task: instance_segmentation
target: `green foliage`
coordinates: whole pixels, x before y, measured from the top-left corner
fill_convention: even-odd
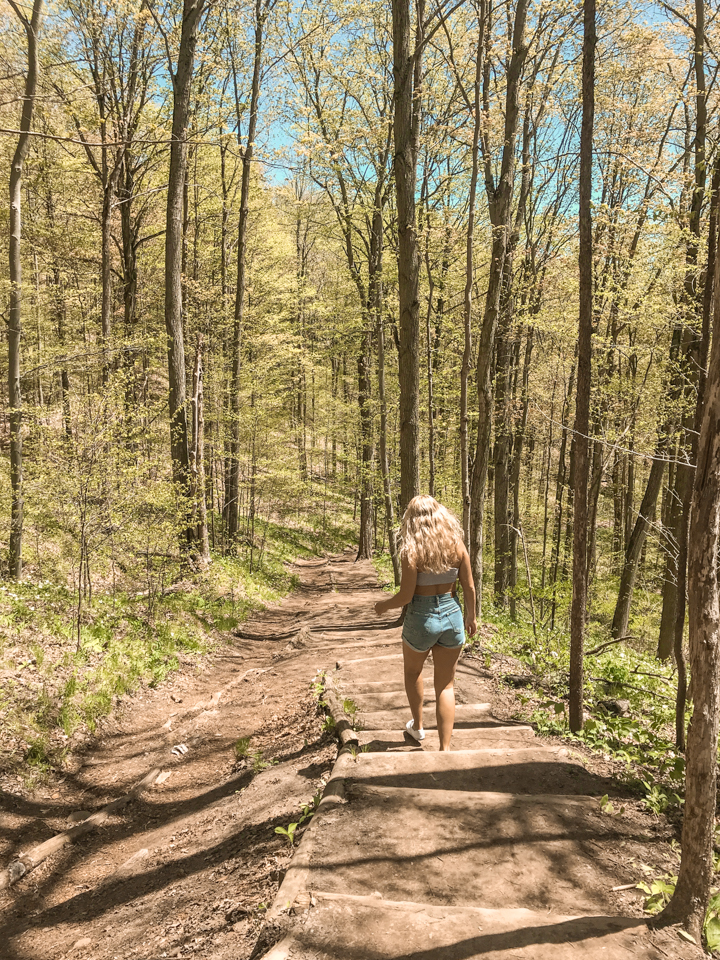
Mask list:
[[[252,764],[252,769],[254,774],[257,774],[266,769],[276,764],[277,761],[273,759],[267,760],[264,758],[261,751],[257,750],[251,754],[247,755]]]
[[[286,837],[291,846],[293,846],[295,841],[295,834],[300,822],[293,822],[288,824],[287,828],[278,825],[275,829],[275,833]]]
[[[316,700],[320,701],[324,691],[326,671],[319,670],[311,682],[311,688],[313,696]]]
[[[656,814],[663,814],[672,809],[677,809],[685,802],[678,792],[671,790],[659,783],[643,780],[642,783],[646,791],[644,798],[641,802],[647,809]]]
[[[25,759],[29,766],[37,768],[42,771],[46,771],[50,766],[50,759],[47,754],[44,741],[40,739],[34,739],[29,744],[25,755]]]
[[[720,950],[720,891],[714,890],[711,895],[705,917],[703,931],[706,945],[710,951],[715,952]]]
[[[29,765],[41,744],[45,762],[32,764],[34,775],[61,764],[73,740],[83,729],[92,732],[114,707],[119,698],[143,685],[160,686],[174,670],[189,664],[220,643],[231,642],[230,630],[267,603],[279,600],[295,583],[287,562],[299,555],[311,555],[317,549],[318,539],[310,529],[269,524],[261,568],[250,569],[244,557],[215,556],[211,565],[182,581],[182,589],[171,593],[168,589],[181,573],[172,566],[147,568],[144,574],[130,570],[125,577],[116,576],[113,590],[96,589],[84,600],[79,631],[77,627],[77,594],[68,585],[47,578],[0,585],[0,668],[10,676],[0,690],[0,722],[26,746],[15,754],[4,756],[4,767]],[[129,588],[136,572],[146,588],[140,593]],[[330,532],[327,543],[334,542],[335,532]],[[101,553],[95,557],[98,568],[101,566]],[[24,678],[21,685],[11,675]]]
[[[292,822],[286,827],[279,826],[275,828],[275,833],[286,837],[292,847],[294,845],[297,830],[311,818],[317,810],[321,801],[325,784],[323,780],[320,788],[316,792],[309,803],[301,805],[301,815],[296,822]]]
[[[234,742],[233,748],[236,758],[241,759],[247,757],[249,752],[250,738],[248,737],[242,737]]]
[[[647,896],[644,906],[645,911],[653,915],[659,913],[671,898],[674,892],[677,881],[677,876],[673,876],[666,874],[660,878],[656,878],[649,883],[641,882],[637,884],[637,888],[644,892]]]
[[[612,801],[610,801],[608,796],[606,793],[599,801],[602,812],[611,816],[622,816],[625,811],[625,806],[621,805],[617,811]]]

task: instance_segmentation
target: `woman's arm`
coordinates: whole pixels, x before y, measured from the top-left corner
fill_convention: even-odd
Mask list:
[[[401,585],[399,590],[393,597],[379,601],[375,606],[375,612],[379,615],[384,613],[391,609],[405,606],[413,597],[416,585],[417,575],[417,570],[409,565],[405,559],[402,560],[401,581]]]
[[[476,613],[475,611],[476,595],[473,580],[470,559],[467,550],[463,544],[459,560],[459,578],[461,587],[463,592],[464,608],[464,620],[466,629],[469,635],[473,636],[477,631]]]

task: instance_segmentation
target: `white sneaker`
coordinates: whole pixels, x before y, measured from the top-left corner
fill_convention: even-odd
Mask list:
[[[406,731],[411,737],[417,741],[422,741],[425,737],[425,732],[423,728],[417,729],[417,731],[414,727],[414,720],[411,718],[406,725]]]

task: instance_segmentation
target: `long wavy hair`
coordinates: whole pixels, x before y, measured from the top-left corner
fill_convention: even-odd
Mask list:
[[[445,507],[429,495],[419,495],[410,501],[402,518],[400,556],[412,567],[425,572],[440,573],[457,564],[463,542],[462,528],[455,516]]]

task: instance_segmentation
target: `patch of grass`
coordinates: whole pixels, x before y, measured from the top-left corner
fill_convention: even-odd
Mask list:
[[[276,764],[278,762],[274,760],[265,760],[263,757],[262,752],[258,750],[248,756],[251,761],[253,773],[257,774],[266,769]]]
[[[241,737],[234,743],[233,748],[236,758],[241,759],[247,757],[249,752],[250,741],[250,737]]]
[[[47,745],[43,739],[39,738],[34,738],[28,745],[25,755],[25,759],[27,764],[39,772],[45,772],[51,767],[51,762],[47,752]]]
[[[373,556],[372,561],[377,574],[379,584],[388,592],[393,593],[397,591],[394,582],[394,571],[391,557],[387,551],[382,553],[377,553]]]
[[[9,673],[0,690],[0,727],[13,737],[13,745],[0,760],[2,769],[24,768],[34,776],[41,767],[59,766],[67,750],[67,741],[86,731],[93,732],[122,696],[144,685],[156,687],[177,669],[198,659],[219,643],[233,642],[233,632],[249,615],[283,598],[298,582],[288,562],[326,550],[340,550],[353,538],[354,530],[343,522],[325,524],[324,529],[262,521],[264,537],[261,557],[255,548],[251,568],[249,552],[242,543],[237,556],[215,556],[207,568],[189,574],[169,557],[174,548],[172,527],[158,533],[158,541],[147,545],[149,559],[142,555],[143,541],[139,541],[135,561],[125,559],[122,578],[115,568],[110,577],[109,559],[96,554],[93,560],[94,585],[92,597],[84,597],[78,644],[77,595],[70,587],[70,542],[61,527],[46,527],[47,547],[42,554],[44,578],[31,579],[31,565],[26,566],[26,579],[18,583],[0,583],[0,668]],[[182,590],[166,590],[182,576]],[[52,556],[56,580],[48,579]],[[266,762],[259,756],[253,761],[261,770]],[[38,766],[39,744],[42,748],[42,763]]]

